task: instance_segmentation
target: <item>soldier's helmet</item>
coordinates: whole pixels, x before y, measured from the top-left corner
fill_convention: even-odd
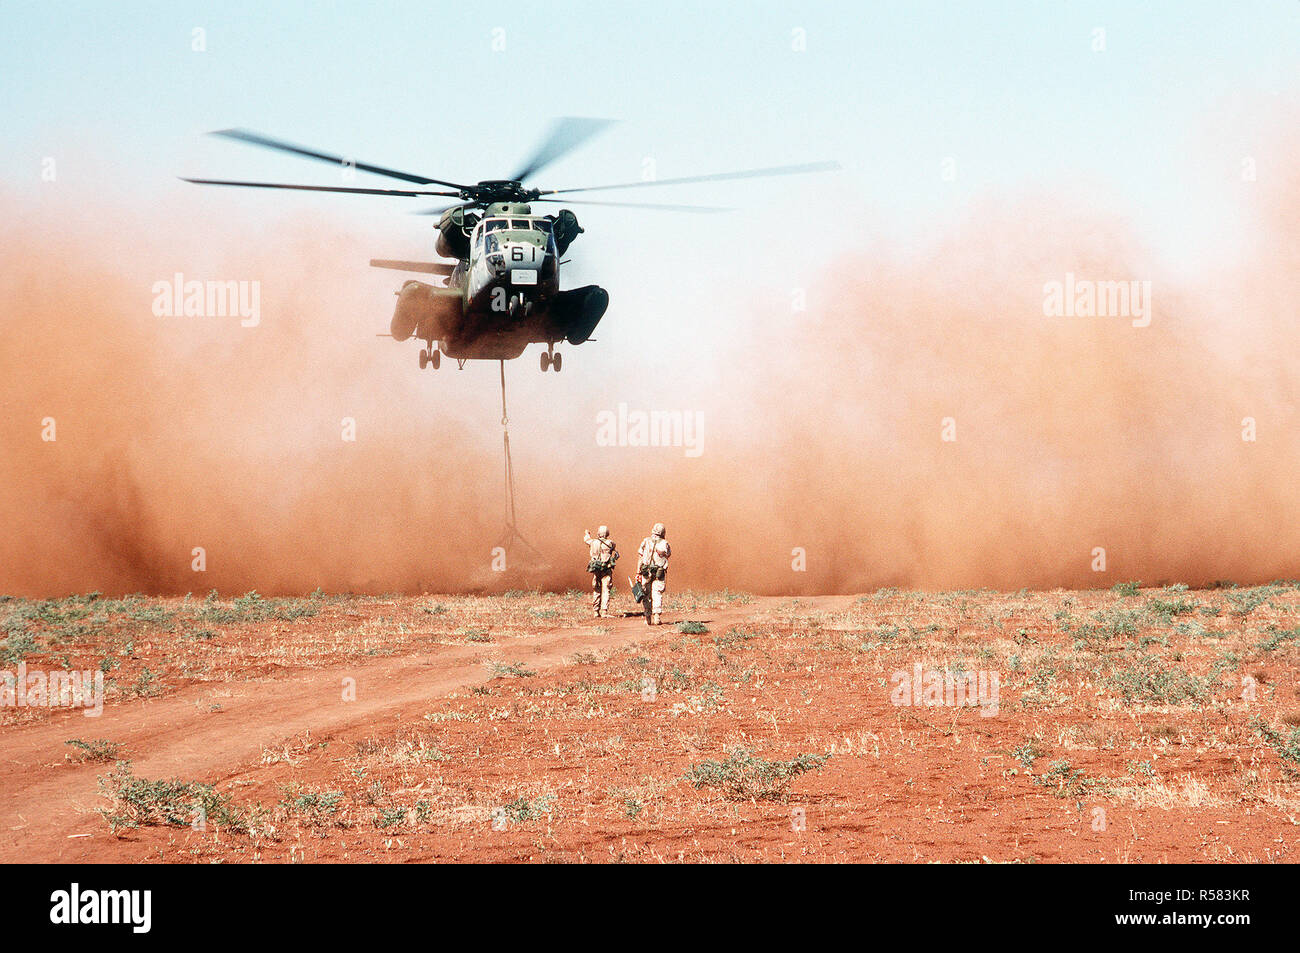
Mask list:
[[[608,538],[609,534],[608,526],[602,525],[598,527],[598,537],[603,538]]]
[[[665,538],[666,536],[666,530],[664,524],[660,523],[656,523],[652,530],[652,535],[656,537]]]

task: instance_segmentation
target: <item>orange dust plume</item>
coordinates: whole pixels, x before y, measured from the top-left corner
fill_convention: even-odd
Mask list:
[[[1300,575],[1300,337],[1300,180],[1267,196],[1254,255],[1199,284],[1170,280],[1119,223],[1042,199],[985,207],[919,257],[872,249],[832,262],[802,312],[767,305],[726,316],[736,332],[704,353],[691,350],[689,306],[659,329],[684,338],[679,363],[651,374],[625,336],[573,352],[562,375],[538,375],[531,352],[517,365],[533,372],[513,406],[522,529],[543,557],[529,585],[584,585],[582,529],[609,522],[633,572],[635,545],[653,521],[664,520],[675,549],[670,585],[797,593],[861,591],[887,585],[925,588],[1107,586],[1117,581],[1253,582]],[[376,249],[320,226],[283,225],[237,247],[203,248],[179,223],[136,241],[88,223],[53,231],[20,209],[3,226],[0,436],[4,445],[0,591],[19,594],[154,592],[460,591],[508,587],[520,577],[492,570],[503,519],[501,435],[495,365],[419,373],[411,347],[395,362],[384,308],[402,276],[364,276],[336,264],[362,261]],[[239,316],[156,315],[157,285],[179,273],[259,282],[260,324],[243,328]],[[599,433],[619,404],[684,411],[702,423],[697,456],[677,447],[606,446]],[[1044,314],[1047,287],[1068,281],[1150,282],[1149,317]],[[584,376],[577,354],[603,369]]]

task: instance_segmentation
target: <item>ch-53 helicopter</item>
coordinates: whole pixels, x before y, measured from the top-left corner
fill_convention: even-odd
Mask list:
[[[546,344],[539,361],[542,371],[563,369],[562,355],[554,350],[560,340],[576,346],[588,341],[608,308],[609,293],[595,284],[561,291],[558,285],[561,259],[574,239],[584,232],[573,212],[563,208],[555,214],[535,214],[534,203],[584,204],[694,212],[727,211],[709,206],[630,203],[552,198],[566,194],[834,170],[838,163],[820,162],[658,180],[654,179],[591,187],[547,189],[525,187],[524,181],[601,131],[612,121],[569,117],[558,120],[512,178],[465,184],[398,171],[324,153],[241,129],[219,130],[214,135],[334,164],[349,174],[358,170],[425,186],[443,186],[443,190],[319,186],[192,178],[183,180],[200,184],[410,197],[455,197],[460,203],[418,213],[440,216],[435,252],[447,261],[370,260],[372,266],[443,276],[446,284],[432,285],[409,279],[396,294],[398,299],[389,334],[399,342],[415,337],[424,344],[419,355],[420,367],[439,368],[441,355],[456,359],[461,368],[470,359],[507,360],[519,357],[530,343]]]

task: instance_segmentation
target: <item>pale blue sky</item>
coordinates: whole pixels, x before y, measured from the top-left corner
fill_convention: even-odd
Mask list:
[[[1194,257],[1236,212],[1215,180],[1236,175],[1238,157],[1262,147],[1224,118],[1296,94],[1300,72],[1300,4],[1293,0],[1241,2],[747,3],[83,3],[0,2],[3,141],[0,170],[8,191],[40,190],[40,159],[58,157],[61,187],[155,204],[193,201],[173,178],[181,173],[331,184],[337,177],[327,166],[206,138],[203,131],[235,125],[430,176],[469,179],[506,175],[555,114],[619,118],[622,123],[533,182],[558,187],[640,178],[644,158],[654,157],[659,177],[834,158],[845,170],[830,176],[654,190],[660,201],[740,205],[738,214],[688,222],[692,252],[713,247],[734,229],[762,226],[766,212],[830,206],[850,211],[826,232],[850,240],[865,228],[903,243],[921,242],[973,200],[1034,190],[1094,189],[1129,211],[1139,236],[1168,258]],[[405,216],[409,200],[214,190],[222,201],[265,217],[319,209],[364,229],[390,229],[424,243],[429,220]],[[613,269],[678,235],[684,220],[667,214],[589,209],[582,219],[608,245],[630,226],[638,233],[600,263]],[[820,249],[775,247],[745,264],[811,266]],[[949,155],[957,161],[957,182],[943,182],[939,164]],[[190,50],[195,27],[206,30],[206,53]],[[1090,49],[1097,26],[1105,29],[1106,52]],[[795,28],[806,31],[806,52],[791,49]],[[505,52],[493,51],[493,30],[505,29]]]

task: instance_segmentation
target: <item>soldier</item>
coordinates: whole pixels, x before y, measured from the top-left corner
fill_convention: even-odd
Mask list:
[[[613,568],[619,556],[616,544],[610,539],[608,527],[603,525],[598,527],[598,532],[595,539],[584,529],[584,542],[589,545],[589,562],[587,571],[593,574],[593,587],[592,606],[595,618],[608,617],[608,607],[611,590]]]
[[[643,540],[638,551],[639,561],[638,578],[645,590],[642,601],[647,625],[659,625],[663,596],[666,586],[666,572],[671,550],[666,540],[666,532],[663,523],[656,523],[652,530],[652,534]]]

